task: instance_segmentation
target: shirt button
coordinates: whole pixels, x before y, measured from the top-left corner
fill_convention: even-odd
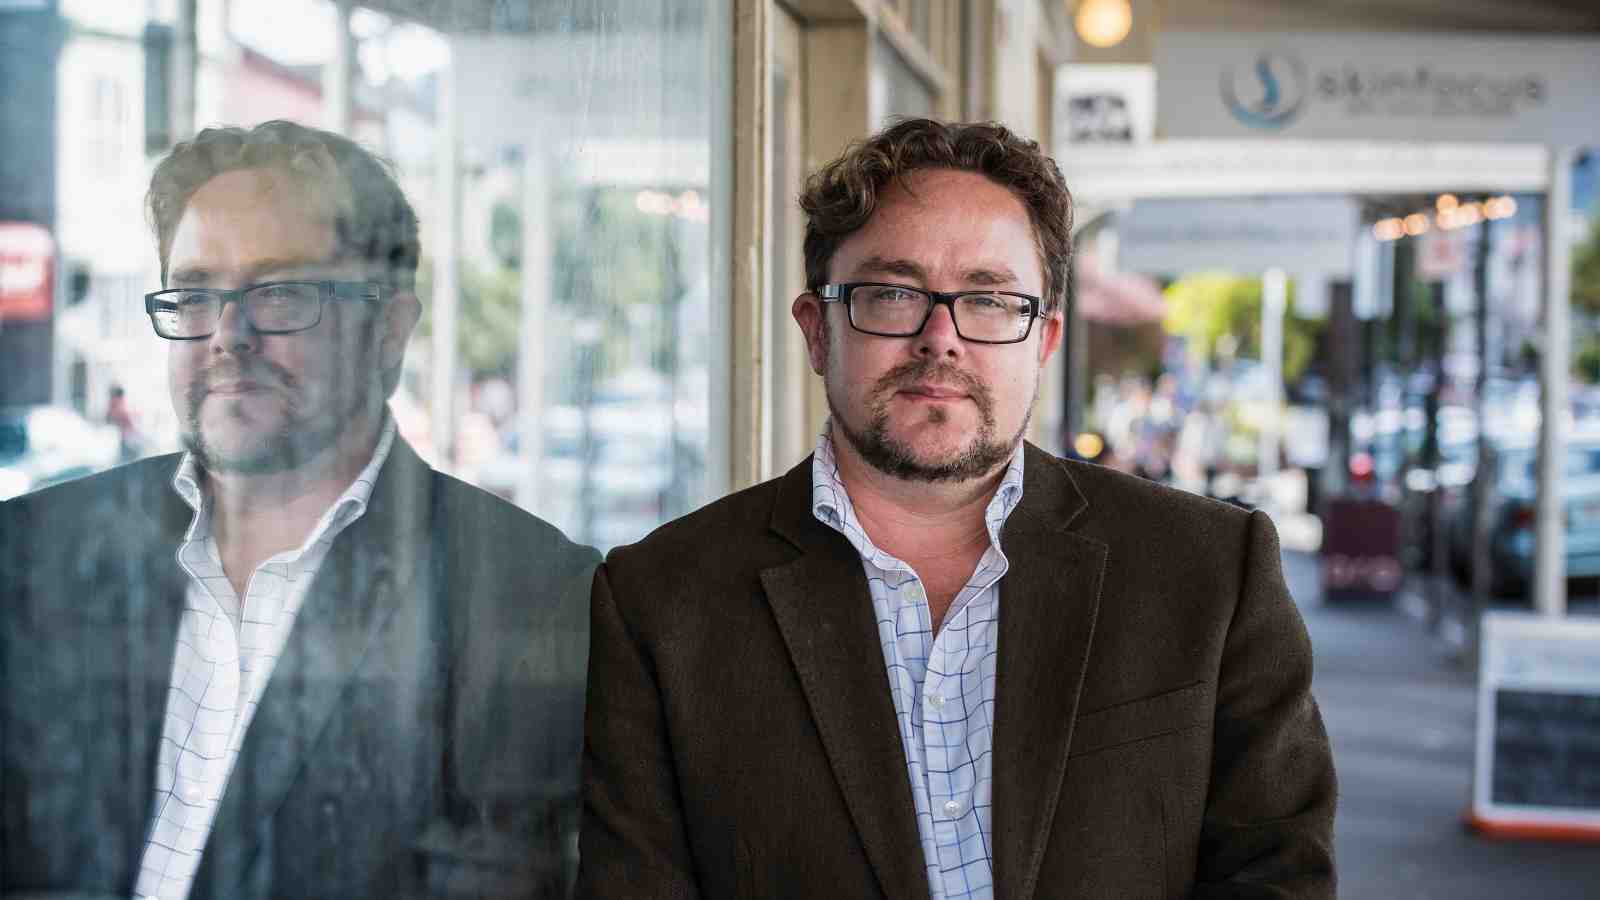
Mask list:
[[[184,802],[191,806],[199,805],[203,801],[204,797],[201,787],[197,785],[190,785],[183,789],[181,795]]]
[[[912,601],[920,602],[925,599],[923,589],[919,584],[913,583],[908,590],[908,595]]]
[[[943,804],[942,809],[945,815],[950,818],[954,818],[961,813],[962,807],[958,801],[954,800],[949,800]]]
[[[945,706],[946,700],[942,695],[933,694],[929,696],[928,699],[929,704],[936,709],[941,709]]]

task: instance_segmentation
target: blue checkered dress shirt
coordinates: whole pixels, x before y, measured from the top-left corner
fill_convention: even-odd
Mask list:
[[[875,547],[860,525],[839,474],[826,424],[816,446],[812,469],[814,516],[849,540],[862,559],[876,617],[878,633],[904,750],[932,900],[990,900],[993,896],[992,829],[992,744],[998,634],[999,581],[1009,566],[1000,546],[1001,528],[1023,494],[1023,453],[1016,452],[985,515],[990,544],[969,580],[955,598],[937,635],[932,632],[930,611],[921,579],[907,564]]]

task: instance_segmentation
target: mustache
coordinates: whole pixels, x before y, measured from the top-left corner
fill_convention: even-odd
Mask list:
[[[266,387],[291,390],[297,386],[297,379],[291,371],[269,360],[258,358],[247,364],[234,360],[225,360],[214,363],[202,370],[196,382],[209,392],[217,382],[234,381],[246,381]]]
[[[198,372],[188,385],[186,400],[191,411],[196,411],[206,395],[212,391],[216,383],[230,381],[246,381],[266,388],[292,392],[296,390],[299,382],[295,375],[287,369],[269,360],[257,358],[246,364],[236,359],[226,358],[211,364]]]
[[[873,385],[872,392],[874,397],[885,398],[900,389],[926,383],[957,386],[970,395],[980,410],[989,410],[992,405],[991,393],[987,385],[976,376],[950,363],[926,358],[918,358],[897,366],[882,375]]]

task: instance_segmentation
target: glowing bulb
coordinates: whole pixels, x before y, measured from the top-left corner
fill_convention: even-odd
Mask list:
[[[1452,194],[1446,193],[1438,197],[1436,201],[1436,208],[1442,213],[1448,212],[1455,209],[1459,204],[1458,198]]]
[[[1509,196],[1503,196],[1489,199],[1483,204],[1484,215],[1490,219],[1501,219],[1514,215],[1516,211],[1516,204],[1514,199]]]
[[[1076,32],[1086,44],[1099,48],[1107,48],[1117,45],[1126,37],[1131,29],[1132,17],[1129,0],[1081,0],[1075,19]]]
[[[1104,440],[1098,435],[1090,431],[1078,434],[1074,441],[1074,448],[1081,457],[1091,460],[1098,458],[1104,449]]]
[[[1429,224],[1427,217],[1420,213],[1414,213],[1405,218],[1403,223],[1405,234],[1412,236],[1416,236],[1426,232],[1428,230]]]

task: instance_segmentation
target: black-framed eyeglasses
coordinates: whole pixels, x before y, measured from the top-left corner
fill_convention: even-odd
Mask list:
[[[823,302],[844,302],[853,328],[864,333],[888,337],[905,337],[920,334],[938,305],[949,306],[958,336],[973,343],[1004,344],[1022,342],[1029,336],[1033,322],[1041,313],[1041,298],[1017,292],[984,290],[949,292],[936,292],[898,284],[862,282],[822,285],[816,293]]]
[[[375,303],[383,298],[383,286],[371,281],[289,280],[257,283],[237,289],[203,288],[177,288],[145,294],[146,310],[158,335],[169,340],[200,340],[214,335],[226,303],[237,301],[250,328],[258,334],[283,335],[309,330],[321,322],[323,304],[336,299]]]

